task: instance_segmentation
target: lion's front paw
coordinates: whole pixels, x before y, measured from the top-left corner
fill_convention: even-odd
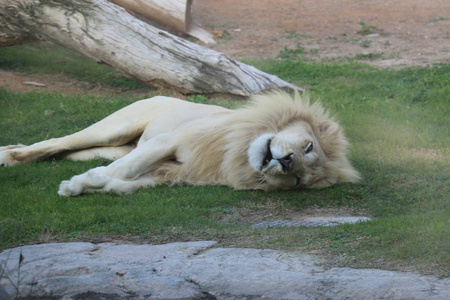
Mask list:
[[[60,196],[64,196],[68,197],[72,196],[76,196],[80,195],[83,191],[83,188],[78,185],[74,184],[72,180],[68,180],[66,181],[62,181],[59,187],[58,193]]]
[[[105,192],[105,186],[113,179],[103,174],[99,174],[104,167],[99,167],[89,171],[80,175],[74,176],[70,180],[61,182],[58,193],[61,196],[77,196],[81,194],[87,193],[100,192]]]

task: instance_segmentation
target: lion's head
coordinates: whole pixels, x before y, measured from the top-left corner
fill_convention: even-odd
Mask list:
[[[307,97],[301,98],[298,94],[293,98],[284,93],[274,93],[255,97],[248,106],[237,111],[241,119],[234,122],[235,130],[229,133],[228,140],[230,144],[236,147],[234,151],[228,146],[233,153],[227,163],[235,166],[240,166],[240,171],[227,167],[227,172],[231,173],[229,180],[233,181],[235,186],[241,186],[241,183],[250,184],[244,179],[251,179],[247,176],[252,173],[252,177],[257,179],[255,188],[267,190],[282,189],[317,188],[326,187],[337,183],[354,182],[360,179],[358,172],[352,167],[347,158],[348,143],[340,126],[332,119],[319,102],[311,103]],[[236,149],[240,149],[241,157],[244,149],[247,156],[239,158]],[[244,175],[246,163],[252,170],[247,169]]]
[[[311,126],[306,121],[299,121],[293,123],[277,132],[270,132],[261,134],[251,142],[247,152],[249,163],[256,171],[261,172],[266,189],[292,189],[310,187],[323,187],[331,185],[340,181],[346,181],[339,178],[339,174],[332,174],[327,166],[329,159],[322,148],[318,139],[314,133]],[[331,127],[338,125],[334,124],[329,126],[326,130],[332,130]],[[325,131],[320,134],[327,134]]]

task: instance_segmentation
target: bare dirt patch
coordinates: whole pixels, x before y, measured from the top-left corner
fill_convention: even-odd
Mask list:
[[[266,204],[251,208],[235,208],[228,214],[221,214],[218,220],[225,223],[237,223],[249,226],[266,221],[272,221],[281,219],[284,220],[293,220],[304,221],[310,218],[319,217],[340,217],[363,216],[368,216],[367,212],[361,209],[356,209],[348,207],[310,207],[300,210],[294,210],[286,205],[283,201],[274,199]]]
[[[148,91],[138,89],[123,91],[122,89],[118,88],[105,87],[98,83],[84,82],[76,80],[60,74],[26,74],[2,71],[0,68],[0,87],[7,88],[12,91],[19,92],[39,91],[57,93],[61,93],[67,95],[91,95],[110,96],[127,94],[136,95],[137,98],[144,98],[150,96]]]
[[[365,59],[368,63],[382,67],[422,66],[437,63],[450,63],[450,1],[446,0],[425,1],[421,0],[324,0],[320,1],[308,0],[293,1],[289,0],[250,0],[246,1],[232,0],[195,0],[193,8],[193,17],[206,27],[224,34],[212,48],[236,58],[275,58],[283,49],[304,50],[302,56],[318,61],[349,59]]]
[[[421,149],[403,149],[403,152],[408,155],[414,158],[423,160],[440,161],[444,161],[446,157],[446,155],[437,150],[428,148],[425,148]]]
[[[21,74],[10,72],[0,72],[0,86],[5,87],[13,91],[27,92],[34,90],[45,90],[51,92],[63,92],[67,94],[88,94],[89,91],[97,91],[98,93],[102,93],[103,88],[99,85],[80,82],[60,75],[42,74]],[[106,89],[105,92],[112,93],[116,92],[110,89]]]

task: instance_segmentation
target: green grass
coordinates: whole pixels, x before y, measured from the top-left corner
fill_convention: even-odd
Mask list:
[[[375,33],[377,29],[377,27],[372,25],[369,25],[364,22],[360,22],[359,24],[361,27],[361,29],[358,33],[365,36],[368,35]]]
[[[297,48],[293,49],[288,49],[290,48],[285,47],[285,49],[281,51],[280,52],[277,57],[284,60],[296,60],[302,58],[302,56],[301,55],[306,53],[306,52],[303,47],[302,48],[300,44],[297,44]]]
[[[58,46],[52,44],[42,43],[32,43],[19,46],[4,47],[0,48],[0,56],[1,68],[4,70],[13,70],[16,72],[24,72],[36,74],[44,74],[48,73],[55,74],[63,74],[75,79],[82,81],[95,82],[107,87],[116,87],[124,89],[130,89],[143,88],[143,85],[126,77],[119,73],[112,70],[104,65],[95,62],[79,54]]]
[[[306,88],[314,99],[319,99],[337,115],[352,143],[351,160],[365,178],[360,184],[347,184],[321,190],[307,190],[299,192],[285,192],[235,191],[226,187],[156,187],[125,196],[109,195],[87,195],[75,198],[61,198],[56,195],[59,182],[96,166],[109,163],[105,161],[78,162],[62,161],[48,161],[0,169],[0,249],[48,240],[66,241],[71,240],[104,240],[109,237],[132,239],[137,237],[148,242],[199,240],[218,240],[222,246],[261,247],[290,250],[318,251],[329,256],[335,265],[412,269],[441,276],[450,276],[450,137],[449,133],[450,97],[450,65],[398,70],[383,70],[354,62],[349,64],[319,64],[286,59],[279,61],[249,61],[256,67]],[[72,96],[37,92],[17,93],[2,89],[0,93],[0,145],[36,142],[46,138],[64,135],[81,129],[135,100],[128,94],[108,97],[92,96]],[[251,229],[252,221],[278,218],[317,207],[339,207],[366,214],[374,218],[372,222],[328,228],[285,228]],[[63,50],[47,46],[47,53],[41,53],[42,45],[0,48],[2,67],[23,72],[38,72],[44,67],[41,61],[46,57],[54,57]],[[64,50],[64,57],[74,62],[74,67],[80,59],[94,75],[80,78],[102,83],[120,75],[107,69],[95,70],[98,66]],[[62,71],[58,63],[44,71],[48,73],[60,73],[80,79],[71,68]],[[204,95],[190,97],[191,101],[210,102]],[[237,102],[229,100],[220,105],[234,106]]]

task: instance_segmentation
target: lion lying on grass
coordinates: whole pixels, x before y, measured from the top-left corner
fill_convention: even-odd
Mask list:
[[[86,160],[99,157],[116,160],[109,165],[95,168],[61,183],[58,194],[62,196],[75,196],[85,193],[104,192],[131,193],[142,187],[150,187],[160,184],[225,185],[238,189],[260,189],[268,191],[278,189],[320,188],[343,182],[356,182],[359,177],[358,172],[353,169],[346,156],[348,144],[338,124],[332,121],[319,103],[310,104],[308,100],[302,100],[298,94],[293,98],[284,93],[274,93],[253,97],[247,106],[234,110],[212,105],[198,104],[162,96],[135,102],[87,128],[71,135],[39,142],[29,146],[17,145],[0,148],[0,164],[6,166],[26,163],[52,157],[64,157],[75,160]]]

